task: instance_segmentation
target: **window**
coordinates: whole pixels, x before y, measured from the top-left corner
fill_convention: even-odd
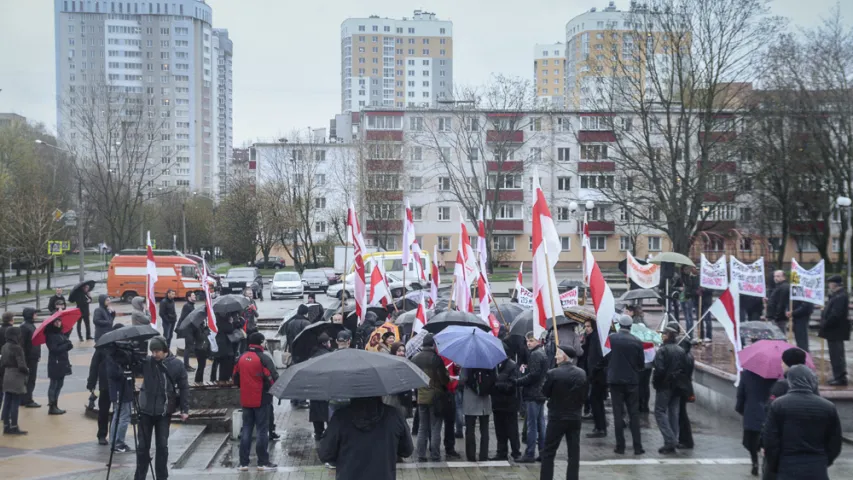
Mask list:
[[[740,242],[740,251],[745,252],[752,252],[752,238],[746,237],[741,237]],[[833,239],[833,248],[835,248],[835,239]]]
[[[589,211],[589,220],[602,221],[606,219],[606,207],[602,206],[594,206],[592,210]]]
[[[580,147],[580,158],[583,160],[591,160],[606,159],[608,158],[606,145],[596,145],[582,144]]]
[[[413,206],[415,207],[411,207],[412,211],[413,221],[422,221],[423,219],[423,207],[417,206]],[[418,242],[419,246],[421,243],[419,240]]]
[[[606,251],[606,241],[607,237],[603,235],[591,235],[590,238],[590,245],[591,251]]]
[[[570,191],[571,189],[571,177],[558,177],[557,180],[558,186],[558,190],[563,191]]]
[[[417,191],[422,190],[423,186],[423,177],[410,177],[410,186],[411,190]]]
[[[538,118],[532,118],[530,121],[529,126],[529,130],[532,131],[541,131],[542,123],[542,122],[541,118],[536,117]]]
[[[725,238],[716,236],[715,237],[711,237],[709,241],[706,245],[706,250],[716,252],[720,252],[724,251],[725,247]]]
[[[441,159],[448,161],[452,158],[451,155],[451,151],[450,147],[441,147],[440,150]]]
[[[445,206],[442,206],[438,207],[438,221],[449,221],[451,220],[450,215],[450,207]]]
[[[581,118],[581,130],[612,130],[611,121],[610,117],[592,116],[585,116]]]
[[[325,185],[326,181],[326,179],[325,174],[315,174],[314,178],[315,180],[315,184],[319,186]]]
[[[818,252],[818,248],[812,239],[802,236],[796,236],[796,246],[798,252],[811,253]]]
[[[657,252],[661,251],[661,236],[648,236],[648,250],[651,252]]]
[[[488,178],[488,188],[493,189],[497,188],[504,189],[523,189],[522,179],[522,175],[518,174],[501,174],[499,175],[490,175]]]
[[[566,221],[570,220],[571,216],[570,208],[566,207],[558,207],[557,210],[557,217],[559,221]]]
[[[620,184],[623,191],[632,191],[633,189],[633,185],[634,181],[633,177],[629,176],[621,177]]]
[[[411,160],[415,162],[420,162],[422,159],[422,147],[418,146],[416,146],[411,148]]]
[[[411,117],[410,120],[410,129],[413,131],[422,131],[423,129],[423,117]],[[412,83],[413,85],[413,82],[409,82]]]
[[[468,152],[468,159],[474,161],[479,160],[479,150],[475,147]]]
[[[620,245],[619,247],[620,251],[633,251],[631,237],[629,236],[620,236]]]
[[[751,208],[747,207],[741,207],[739,213],[739,218],[741,222],[750,222],[751,220]]]
[[[566,147],[562,147],[558,148],[558,161],[565,162],[571,161],[570,160],[570,148]]]
[[[493,235],[493,250],[498,251],[515,251],[515,237],[508,235]]]
[[[438,130],[441,132],[450,132],[452,125],[452,121],[451,117],[438,117]]]
[[[383,129],[388,130],[393,129],[398,130],[402,128],[402,117],[398,116],[368,116],[368,128],[373,129]]]
[[[530,150],[530,159],[534,161],[538,162],[542,160],[542,149],[538,147],[532,147]]]
[[[324,197],[318,197],[314,199],[315,208],[322,209],[326,207],[326,198]]]
[[[562,251],[570,251],[571,249],[571,237],[565,236],[561,236],[560,238]]]
[[[438,180],[438,190],[441,191],[450,191],[451,189],[451,179],[448,177],[439,177]],[[448,208],[450,207],[445,207]]]
[[[370,174],[368,177],[368,189],[389,190],[400,190],[399,180],[399,176],[395,174]]]
[[[583,175],[579,177],[581,182],[580,188],[600,189],[609,188],[613,188],[614,184],[614,177],[609,175]]]
[[[318,162],[322,162],[325,161],[326,157],[326,151],[324,150],[318,150],[314,152],[314,160]]]
[[[326,231],[326,223],[323,221],[319,221],[314,224],[315,228],[314,229],[315,233],[325,233]]]
[[[437,249],[442,252],[446,252],[451,250],[451,244],[449,236],[437,236]]]

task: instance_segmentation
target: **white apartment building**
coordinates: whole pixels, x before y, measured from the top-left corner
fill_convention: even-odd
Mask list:
[[[227,29],[213,29],[213,44],[216,60],[216,117],[215,121],[216,127],[217,174],[216,179],[216,198],[220,199],[227,191],[227,174],[233,158],[233,78],[232,69],[233,43],[229,36]]]
[[[438,100],[452,98],[453,74],[453,53],[452,22],[439,20],[434,13],[415,10],[413,17],[400,20],[373,16],[366,18],[349,18],[341,23],[341,112],[356,112],[368,107],[382,106],[386,107],[435,106]]]
[[[534,73],[534,80],[537,98],[544,103],[544,106],[562,109],[565,102],[565,89],[566,45],[561,42],[550,44],[535,44],[534,49],[533,63]]]
[[[158,164],[157,180],[151,187],[189,189],[217,199],[221,188],[220,168],[223,162],[219,152],[224,150],[226,161],[231,147],[231,110],[230,57],[230,39],[217,51],[212,23],[212,8],[202,0],[142,1],[100,1],[54,0],[57,103],[57,125],[60,138],[69,143],[75,143],[75,126],[64,114],[64,107],[74,92],[81,92],[91,85],[105,85],[113,91],[120,92],[132,101],[160,110],[160,117],[170,119],[155,149],[153,162]],[[220,78],[218,64],[225,61],[226,74]],[[217,88],[220,81],[225,89]]]

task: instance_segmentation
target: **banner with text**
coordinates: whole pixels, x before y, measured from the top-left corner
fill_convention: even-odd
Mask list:
[[[579,306],[578,297],[578,288],[575,287],[560,295],[561,304],[561,308],[565,310],[570,307],[574,307]],[[531,291],[522,286],[521,286],[517,295],[518,305],[524,308],[533,308],[533,295]]]
[[[766,295],[766,286],[764,264],[763,256],[751,264],[746,264],[741,262],[733,256],[730,256],[730,261],[731,283],[737,282],[738,289],[740,294],[744,295],[764,298]]]
[[[626,252],[627,256],[626,268],[629,279],[638,285],[642,288],[654,288],[658,286],[660,282],[660,269],[659,265],[653,264],[648,264],[642,265],[634,258],[630,252]]]
[[[708,261],[704,254],[701,254],[700,263],[700,287],[705,288],[719,290],[724,290],[728,288],[727,268],[725,255],[723,255],[715,262]]]
[[[531,291],[522,286],[519,286],[517,294],[517,298],[519,306],[523,307],[528,309],[533,307],[533,295]]]
[[[798,264],[795,259],[792,259],[791,277],[790,284],[791,291],[790,296],[792,300],[798,300],[818,305],[824,305],[825,299],[825,270],[824,261],[822,260],[814,267],[810,269],[806,269]]]

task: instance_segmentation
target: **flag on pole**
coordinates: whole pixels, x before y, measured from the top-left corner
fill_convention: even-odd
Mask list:
[[[413,259],[416,264],[416,268],[420,281],[424,283],[427,281],[424,264],[422,262],[421,252],[421,248],[419,244],[415,238],[411,246]]]
[[[533,320],[533,332],[537,339],[547,330],[547,318],[554,318],[563,312],[555,310],[561,306],[554,269],[561,252],[561,242],[554,223],[538,178],[538,170],[535,168],[533,176],[533,196],[534,200],[532,226],[533,250],[533,293],[534,297]]]
[[[351,201],[348,211],[347,221],[348,241],[353,244],[354,256],[354,269],[353,288],[355,300],[355,310],[359,326],[364,322],[366,311],[366,287],[365,268],[363,256],[365,247],[364,240],[353,203]],[[348,283],[346,280],[346,272],[344,272],[344,286]],[[347,290],[344,288],[343,293]]]
[[[473,302],[470,293],[470,288],[466,273],[465,261],[463,257],[461,245],[457,252],[457,256],[454,268],[455,285],[454,290],[451,294],[451,299],[454,303],[459,311],[473,312]]]
[[[515,284],[516,296],[520,292],[523,287],[523,262],[521,262],[519,266],[519,270],[517,276]]]
[[[739,383],[741,368],[739,356],[737,354],[741,349],[741,340],[739,336],[740,320],[740,315],[739,294],[737,282],[731,282],[729,286],[717,300],[711,305],[706,314],[712,314],[723,327],[727,337],[733,346],[735,354],[735,362],[738,377],[734,385]]]
[[[209,330],[208,340],[209,340],[211,351],[215,353],[218,352],[218,346],[216,343],[215,338],[218,331],[213,310],[211,298],[208,285],[208,275],[206,262],[202,262],[203,264],[202,284],[204,285],[205,303],[207,318],[207,326]]]
[[[371,283],[370,298],[367,306],[386,306],[393,301],[390,291],[386,282],[384,266],[384,260],[376,261],[375,256],[372,260],[374,265],[371,274]]]
[[[481,206],[478,221],[478,245],[479,271],[477,288],[478,290],[480,316],[486,323],[490,323],[490,307],[491,295],[490,288],[487,277],[487,258],[485,228],[483,216],[483,210]]]
[[[146,292],[150,316],[151,314],[151,324],[154,328],[158,328],[158,317],[156,311],[155,289],[155,285],[158,280],[157,268],[153,252],[149,230],[147,233],[147,243],[146,252],[147,256],[146,265]]]
[[[413,335],[417,335],[426,324],[427,322],[426,312],[426,308],[424,303],[423,296],[421,296],[413,326],[412,331],[413,331]]]
[[[437,245],[435,245],[432,259],[431,268],[431,288],[430,295],[431,307],[434,307],[438,300],[438,286],[440,283],[440,277],[437,250]]]
[[[403,267],[407,267],[410,261],[412,243],[415,241],[415,233],[413,219],[413,214],[408,200],[407,198],[405,207],[402,237],[402,263]]]
[[[603,354],[606,355],[610,350],[609,345],[607,342],[609,333],[615,314],[615,300],[612,292],[610,288],[607,284],[600,269],[591,252],[588,231],[588,227],[585,220],[584,225],[583,243],[584,263],[584,275],[585,281],[589,286],[596,316],[596,325],[602,347]]]
[[[464,219],[465,218],[461,210],[459,211],[460,219],[460,235],[459,250],[462,254],[463,264],[465,268],[464,272],[467,283],[466,285],[470,287],[470,286],[476,277],[475,273],[477,270],[477,258],[470,243],[470,237]]]
[[[590,242],[588,225],[587,220],[587,214],[588,213],[584,212],[584,218],[582,226],[582,239],[581,243],[582,249],[582,270],[583,282],[585,285],[589,285],[589,281],[587,259],[587,253],[590,249]]]

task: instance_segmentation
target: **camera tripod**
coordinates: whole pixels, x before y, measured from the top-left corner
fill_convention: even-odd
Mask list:
[[[120,387],[118,405],[113,415],[113,420],[110,426],[110,456],[107,465],[107,471],[106,480],[109,480],[115,451],[116,441],[116,435],[118,428],[118,423],[124,403],[124,394],[126,385],[130,385],[132,393],[131,412],[130,423],[133,431],[134,451],[138,458],[138,441],[136,424],[140,418],[140,409],[133,372],[129,369],[125,369],[123,373],[125,384]],[[156,480],[156,473],[154,469],[150,455],[150,443],[155,442],[153,434],[148,446],[149,461],[149,469],[154,479]],[[133,418],[134,412],[136,415],[136,422]]]

